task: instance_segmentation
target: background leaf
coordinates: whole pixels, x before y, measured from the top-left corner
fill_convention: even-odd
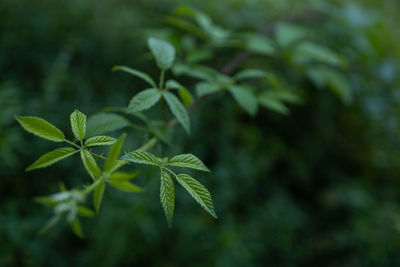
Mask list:
[[[123,71],[133,75],[140,78],[145,81],[152,86],[152,87],[157,88],[157,86],[155,82],[149,75],[145,73],[125,66],[116,66],[114,67],[113,67],[112,71]]]
[[[119,130],[126,127],[130,125],[130,122],[122,116],[117,114],[111,113],[99,113],[89,117],[89,118],[87,122],[87,136],[90,136],[99,135]]]
[[[110,149],[105,164],[105,171],[108,172],[113,168],[119,157],[121,149],[123,145],[124,141],[126,137],[126,134],[123,134],[114,144]]]
[[[129,104],[127,111],[129,113],[139,112],[148,109],[154,105],[160,100],[161,96],[161,91],[158,89],[153,89],[155,88],[151,89],[147,89],[139,93],[133,97]]]
[[[109,180],[109,184],[118,189],[125,192],[140,192],[144,191],[142,188],[136,185],[130,183],[126,181]]]
[[[96,213],[99,213],[100,208],[102,201],[105,189],[105,182],[101,182],[94,190],[93,197],[93,203]]]
[[[250,88],[242,86],[236,85],[230,85],[228,89],[232,94],[237,103],[247,112],[251,115],[255,115],[258,109],[258,106],[257,99],[254,95]]]
[[[163,70],[166,70],[172,67],[175,57],[175,50],[173,46],[167,42],[159,39],[153,38],[149,38],[148,43],[148,45],[150,49],[156,60],[157,64],[158,67]]]
[[[190,121],[189,116],[186,109],[175,95],[167,91],[163,93],[164,98],[169,106],[171,111],[186,131],[188,133],[190,133]]]

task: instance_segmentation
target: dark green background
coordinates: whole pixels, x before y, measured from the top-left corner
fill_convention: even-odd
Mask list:
[[[127,194],[108,188],[100,215],[96,218],[83,220],[83,225],[87,238],[81,241],[71,233],[67,224],[60,224],[43,236],[36,235],[37,230],[51,215],[51,210],[33,202],[33,197],[57,192],[60,181],[73,188],[89,181],[78,158],[69,159],[43,170],[25,173],[23,169],[45,152],[55,148],[57,144],[45,141],[24,132],[13,119],[14,114],[44,117],[72,137],[69,128],[69,115],[76,107],[90,116],[106,106],[127,105],[131,97],[145,86],[143,82],[125,74],[110,72],[112,66],[121,64],[147,71],[156,77],[157,71],[146,47],[146,36],[151,32],[167,28],[164,19],[178,5],[180,1],[83,1],[5,0],[0,2],[0,266],[372,266],[400,266],[400,144],[399,140],[400,90],[399,62],[400,52],[399,2],[394,0],[378,1],[331,1],[336,9],[324,8],[325,1],[226,1],[184,1],[206,13],[225,28],[236,30],[244,29],[256,31],[291,14],[314,8],[322,10],[325,15],[316,21],[304,17],[304,23],[320,43],[348,59],[347,77],[352,90],[353,102],[346,106],[328,90],[320,90],[283,60],[272,60],[258,56],[251,57],[246,65],[269,69],[272,65],[291,84],[305,92],[304,105],[290,106],[291,114],[284,116],[262,108],[255,117],[248,116],[228,96],[210,97],[191,114],[193,132],[189,137],[179,128],[171,147],[160,146],[155,149],[169,156],[179,153],[192,153],[199,156],[211,170],[213,174],[193,173],[211,192],[219,219],[215,221],[205,212],[181,189],[176,190],[177,201],[173,229],[168,229],[159,200],[159,178],[156,170],[144,168],[137,183],[147,189],[145,194]],[[208,65],[219,69],[239,51],[234,49],[220,49]],[[137,147],[147,139],[145,135],[127,130],[129,137],[125,149]]]

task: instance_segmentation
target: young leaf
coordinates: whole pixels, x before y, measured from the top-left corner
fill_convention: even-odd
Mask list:
[[[243,86],[237,85],[232,85],[227,89],[230,91],[234,98],[241,107],[247,112],[251,115],[255,115],[257,111],[258,107],[257,99],[249,88]]]
[[[82,113],[78,110],[75,110],[70,116],[71,126],[73,133],[76,139],[82,141],[84,138],[86,134],[86,115]]]
[[[115,181],[129,181],[135,178],[139,175],[139,171],[134,171],[132,172],[127,173],[123,172],[115,172],[110,175],[110,180]]]
[[[240,80],[258,78],[265,78],[267,74],[266,72],[261,70],[255,69],[246,69],[237,73],[234,77],[235,79]]]
[[[151,89],[147,89],[139,93],[133,97],[129,104],[127,111],[129,113],[133,113],[138,112],[149,109],[159,101],[161,97],[161,91],[158,89],[153,88]]]
[[[113,168],[118,158],[119,158],[120,152],[126,136],[126,134],[123,134],[114,144],[110,149],[108,155],[105,165],[105,171],[108,172]]]
[[[105,184],[106,183],[102,182],[94,189],[93,199],[93,203],[95,208],[96,213],[98,213],[100,208],[101,204],[105,189]]]
[[[64,141],[65,137],[63,133],[53,125],[46,121],[42,119],[37,117],[25,116],[15,116],[16,119],[23,128],[30,133],[45,139],[56,142],[60,142]]]
[[[59,148],[47,153],[42,156],[36,161],[33,164],[26,168],[26,171],[29,171],[40,168],[44,168],[53,164],[65,158],[70,156],[78,151],[73,148],[69,147],[64,147],[66,148]]]
[[[169,106],[171,111],[186,131],[188,133],[190,133],[190,121],[189,116],[186,109],[175,95],[167,91],[166,90],[163,94],[164,98]]]
[[[148,43],[148,45],[150,49],[156,60],[157,64],[158,67],[163,70],[166,70],[172,67],[175,57],[175,50],[173,46],[169,43],[165,41],[158,39],[153,38],[149,38]]]
[[[177,90],[180,98],[183,102],[184,106],[187,107],[193,104],[194,100],[193,97],[189,91],[185,88],[181,88]]]
[[[159,166],[162,161],[161,159],[148,152],[140,151],[137,150],[137,151],[130,152],[126,154],[122,157],[122,160],[130,162],[138,163],[143,164],[147,164],[152,165]]]
[[[92,210],[82,206],[78,206],[78,214],[85,217],[93,217],[95,216],[95,212],[92,211]]]
[[[84,238],[84,236],[82,228],[80,222],[76,217],[71,223],[70,225],[73,232],[75,234],[80,238]]]
[[[198,97],[204,96],[210,94],[218,92],[220,90],[219,85],[215,83],[205,82],[201,82],[196,85],[196,93]]]
[[[188,192],[205,210],[215,218],[217,218],[217,216],[214,210],[211,196],[208,190],[201,184],[196,180],[190,176],[186,174],[180,174],[176,176],[177,181],[188,191]]]
[[[167,221],[169,227],[171,228],[172,226],[172,222],[175,204],[174,184],[170,176],[166,171],[162,171],[161,173],[160,194],[160,198],[161,202]]]
[[[129,126],[130,122],[128,120],[121,116],[113,113],[99,113],[89,117],[89,118],[87,122],[87,136],[91,136],[103,134],[121,129],[125,127]]]
[[[92,146],[100,146],[111,145],[115,143],[116,141],[116,139],[108,136],[95,136],[90,138],[85,141],[85,146],[89,147]]]
[[[143,189],[137,186],[126,181],[124,181],[110,180],[109,183],[114,187],[122,191],[129,192],[140,192],[144,191]]]
[[[91,154],[90,152],[85,149],[81,149],[81,155],[82,161],[85,167],[92,179],[95,179],[101,176],[101,172],[95,160]]]
[[[153,87],[156,88],[157,86],[155,82],[150,76],[145,73],[125,66],[116,66],[112,68],[112,71],[123,71],[133,75],[139,78],[140,78],[148,83]]]
[[[210,172],[210,171],[199,158],[191,154],[183,154],[179,155],[172,157],[167,164],[168,165],[173,166],[190,168],[208,172]]]

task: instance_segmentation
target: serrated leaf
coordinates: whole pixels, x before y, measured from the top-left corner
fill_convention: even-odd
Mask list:
[[[149,75],[145,73],[125,66],[116,66],[112,68],[112,71],[123,71],[133,75],[145,81],[151,85],[151,86],[156,88],[157,86],[155,82]]]
[[[90,152],[85,149],[81,149],[81,155],[82,161],[87,171],[92,178],[93,179],[95,179],[101,176],[101,172],[95,160]]]
[[[172,157],[167,164],[167,165],[179,167],[183,167],[190,168],[203,171],[210,172],[210,171],[199,158],[191,154],[183,154]]]
[[[163,96],[167,103],[171,111],[186,131],[188,133],[190,133],[190,121],[189,116],[186,109],[175,95],[167,91],[163,93]]]
[[[243,86],[235,85],[230,85],[228,89],[231,93],[238,104],[247,112],[251,115],[255,115],[258,109],[258,106],[257,99],[252,91],[248,88]]]
[[[123,172],[115,172],[110,175],[110,180],[117,181],[129,181],[136,178],[139,174],[139,171],[134,171],[132,172],[127,173]]]
[[[255,69],[246,69],[237,73],[234,77],[235,79],[240,80],[248,79],[261,78],[265,78],[267,74],[266,72],[261,70]]]
[[[75,110],[70,116],[71,128],[74,135],[76,139],[82,141],[84,138],[86,134],[86,115],[79,111],[80,110]]]
[[[87,136],[90,136],[99,135],[114,131],[119,130],[130,125],[130,123],[128,120],[121,116],[113,113],[99,113],[89,117],[89,118],[87,122]]]
[[[60,130],[50,123],[42,119],[37,117],[27,116],[15,116],[16,119],[23,128],[30,133],[31,133],[39,137],[49,140],[49,141],[60,142],[64,141],[65,137],[64,135]]]
[[[95,136],[90,138],[85,141],[85,145],[86,147],[95,146],[102,146],[111,145],[115,143],[116,141],[116,139],[108,136]]]
[[[71,223],[70,225],[72,230],[74,234],[78,236],[80,238],[84,238],[84,234],[79,220],[76,217]]]
[[[158,39],[154,38],[149,38],[148,43],[148,45],[150,49],[156,60],[157,65],[160,69],[165,70],[166,70],[172,67],[175,57],[175,48],[169,43],[163,40]]]
[[[62,148],[56,149],[47,153],[42,156],[36,161],[33,164],[26,168],[26,171],[30,171],[35,169],[48,167],[49,166],[55,163],[72,155],[78,151],[73,148],[69,147],[66,147]]]
[[[104,193],[105,189],[105,184],[106,183],[102,182],[94,189],[93,198],[93,202],[96,213],[98,213],[100,208]]]
[[[186,174],[180,174],[176,176],[177,181],[186,189],[186,190],[207,212],[215,218],[217,218],[217,216],[214,210],[211,195],[207,189],[201,184],[196,180],[190,176]]]
[[[135,95],[130,102],[128,107],[127,110],[128,113],[133,113],[143,111],[149,109],[159,101],[161,97],[161,91],[158,89],[153,88],[151,89],[147,89]]]
[[[109,173],[116,163],[118,158],[119,158],[120,152],[126,136],[126,134],[123,134],[114,144],[110,149],[108,155],[107,159],[105,163],[105,171]]]
[[[205,82],[201,82],[197,84],[196,85],[196,93],[198,97],[200,97],[220,91],[220,89],[219,85],[215,83]]]
[[[87,208],[82,206],[78,206],[78,214],[85,217],[93,217],[95,216],[95,212],[90,209]]]
[[[125,192],[140,192],[144,191],[141,187],[137,186],[126,181],[109,180],[109,184],[118,189]]]
[[[175,200],[174,185],[172,180],[170,176],[167,172],[163,171],[161,172],[160,193],[160,198],[161,202],[167,221],[169,227],[171,228],[172,226],[172,222],[175,204]]]
[[[138,151],[133,151],[126,154],[122,157],[122,160],[130,162],[138,163],[143,164],[147,164],[151,165],[160,166],[161,161],[162,162],[161,158],[159,158],[148,152],[142,151],[140,151],[136,150]]]

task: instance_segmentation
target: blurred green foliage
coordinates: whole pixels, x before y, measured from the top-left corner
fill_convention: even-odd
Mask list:
[[[376,1],[280,1],[258,0],[236,1],[184,1],[188,5],[209,15],[223,30],[256,33],[274,24],[268,38],[286,45],[296,33],[279,36],[278,32],[282,21],[303,29],[309,44],[280,50],[279,56],[271,57],[263,40],[253,40],[247,49],[258,52],[247,59],[240,67],[262,69],[274,73],[283,88],[291,88],[301,96],[301,105],[292,105],[290,101],[283,101],[290,114],[285,116],[281,106],[275,109],[260,109],[255,118],[246,114],[229,97],[211,96],[191,113],[192,133],[189,137],[181,128],[168,149],[171,155],[189,151],[199,156],[212,171],[212,175],[201,174],[197,177],[211,191],[219,219],[215,221],[197,207],[182,190],[177,190],[177,206],[172,231],[167,227],[159,201],[159,183],[152,168],[142,170],[137,183],[148,191],[144,194],[123,194],[111,189],[107,191],[99,218],[82,221],[87,238],[83,240],[75,238],[63,223],[42,237],[36,234],[51,212],[32,201],[34,197],[57,191],[61,181],[69,188],[80,185],[85,178],[84,169],[73,160],[67,160],[44,171],[24,172],[25,168],[45,152],[54,148],[51,144],[22,132],[13,118],[14,114],[40,116],[67,131],[69,114],[76,108],[87,114],[93,114],[108,106],[126,106],[133,95],[144,88],[144,82],[111,70],[114,65],[126,65],[157,75],[155,65],[146,47],[146,37],[150,35],[167,36],[177,47],[182,56],[188,47],[211,48],[212,57],[205,57],[207,65],[220,69],[242,50],[234,46],[224,47],[214,40],[203,45],[172,24],[169,18],[181,1],[45,1],[0,1],[0,218],[0,266],[326,266],[400,266],[400,144],[398,136],[400,109],[400,29],[398,25],[399,2],[394,0]],[[144,134],[130,130],[126,149],[142,144],[148,138]],[[306,60],[309,56],[340,65],[330,69]],[[251,84],[260,90],[271,86],[271,81],[257,80]],[[186,84],[193,84],[193,79],[185,78]],[[261,52],[257,42],[263,43]],[[221,36],[218,31],[211,36]]]

